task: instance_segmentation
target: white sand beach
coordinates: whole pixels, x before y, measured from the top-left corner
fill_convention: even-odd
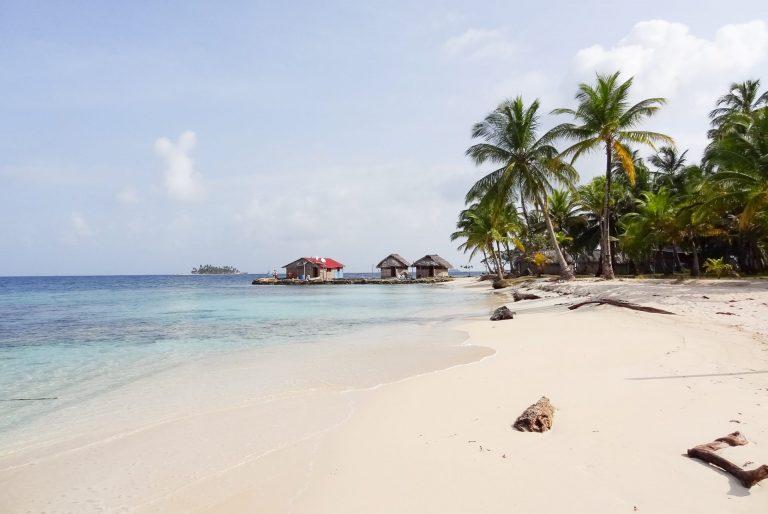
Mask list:
[[[687,449],[739,429],[750,444],[721,451],[724,456],[749,468],[768,463],[768,281],[699,281],[693,282],[580,280],[568,283],[536,282],[534,291],[547,298],[513,303],[510,290],[491,291],[488,284],[462,278],[449,287],[476,289],[478,304],[461,306],[455,316],[469,339],[444,342],[452,348],[433,362],[416,362],[383,386],[378,380],[347,387],[332,384],[273,401],[254,403],[248,395],[249,362],[240,358],[217,362],[215,377],[235,377],[217,394],[198,396],[193,386],[182,414],[145,425],[111,405],[121,422],[79,426],[80,434],[60,434],[59,440],[29,441],[0,456],[0,509],[4,512],[188,512],[351,513],[666,512],[733,513],[764,512],[768,501],[768,481],[747,490],[725,473],[685,456]],[[556,407],[553,429],[545,434],[519,433],[510,427],[522,410],[545,394]],[[670,310],[676,315],[651,314],[614,307],[588,305],[572,311],[565,306],[600,294]],[[492,322],[477,313],[505,304],[518,313],[514,320]],[[191,387],[202,368],[162,379],[167,386]],[[411,359],[406,347],[392,346],[390,357],[405,361]],[[387,356],[358,355],[362,367]],[[157,383],[145,384],[147,395]]]

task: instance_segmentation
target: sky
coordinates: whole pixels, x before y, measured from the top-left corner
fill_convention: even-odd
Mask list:
[[[347,271],[365,272],[391,252],[412,260],[437,252],[457,267],[470,263],[449,239],[468,187],[491,169],[474,166],[463,154],[472,143],[470,128],[506,98],[541,99],[544,129],[566,119],[545,115],[556,107],[573,107],[577,84],[594,80],[595,72],[634,76],[633,99],[665,97],[669,104],[642,128],[668,133],[696,161],[706,143],[707,113],[732,82],[760,77],[768,87],[768,3],[761,1],[649,1],[606,9],[604,2],[423,1],[227,2],[0,1],[0,275],[182,274],[199,264],[231,265],[251,273],[266,273],[301,256],[327,256],[343,262]],[[584,182],[600,172],[600,159],[588,158],[575,162]]]

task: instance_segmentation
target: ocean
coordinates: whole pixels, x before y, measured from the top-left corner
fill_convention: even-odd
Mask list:
[[[77,411],[79,405],[172,368],[218,356],[248,352],[250,360],[269,353],[271,367],[287,367],[306,353],[299,349],[312,347],[311,355],[322,355],[326,344],[343,338],[353,346],[377,344],[376,338],[354,337],[382,327],[400,327],[398,344],[405,333],[418,340],[418,328],[450,322],[452,309],[463,300],[457,296],[473,294],[444,284],[397,286],[358,285],[298,287],[294,286],[252,286],[251,281],[260,275],[178,276],[11,277],[0,278],[0,434],[23,429],[25,425],[61,410]],[[283,375],[264,369],[258,376],[267,383]],[[292,348],[291,353],[280,354],[281,347]],[[274,360],[275,351],[283,357]]]

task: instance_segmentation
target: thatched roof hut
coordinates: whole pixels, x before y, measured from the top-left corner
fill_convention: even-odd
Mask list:
[[[390,254],[375,266],[381,270],[381,278],[396,278],[406,273],[411,264],[404,258],[398,254]]]
[[[420,278],[448,276],[448,270],[453,267],[450,263],[438,255],[434,254],[430,255],[426,255],[412,264],[412,266],[416,268],[416,278]]]

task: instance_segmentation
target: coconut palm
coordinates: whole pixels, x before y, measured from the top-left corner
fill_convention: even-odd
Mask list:
[[[674,144],[672,138],[661,133],[636,130],[637,125],[645,119],[655,114],[666,101],[662,98],[649,98],[630,106],[628,100],[632,78],[620,83],[620,72],[609,75],[597,74],[595,86],[584,83],[580,84],[575,98],[578,103],[576,109],[563,108],[554,110],[553,113],[570,115],[576,123],[564,123],[554,128],[550,133],[576,142],[562,153],[563,156],[572,156],[572,163],[581,156],[603,147],[606,156],[605,189],[601,228],[602,267],[604,279],[613,279],[614,275],[611,258],[610,243],[610,209],[609,205],[612,163],[614,159],[620,160],[631,184],[635,183],[635,168],[631,152],[627,145],[631,143],[649,146],[655,149],[654,144],[658,142]]]
[[[621,221],[626,231],[622,237],[622,243],[627,247],[647,253],[651,250],[662,250],[665,245],[671,243],[676,262],[679,266],[677,255],[677,243],[682,236],[677,223],[677,207],[670,191],[662,187],[658,192],[644,192],[637,201],[637,211],[626,214]]]
[[[519,96],[501,104],[482,121],[473,126],[472,137],[482,139],[486,142],[473,145],[465,152],[479,166],[487,161],[501,166],[476,182],[468,194],[468,198],[476,198],[482,193],[484,202],[506,201],[516,191],[522,203],[529,200],[543,214],[550,240],[560,267],[560,274],[563,279],[572,279],[573,275],[559,246],[545,197],[552,189],[553,183],[572,184],[578,176],[573,166],[563,161],[552,143],[553,134],[547,133],[538,138],[539,120],[538,110],[540,105],[537,99],[527,107]]]
[[[764,264],[758,242],[768,231],[766,220],[768,216],[768,107],[763,107],[748,115],[740,114],[731,117],[728,123],[732,125],[732,129],[721,132],[720,136],[708,147],[704,158],[717,169],[710,178],[713,186],[710,190],[710,203],[728,206],[738,217],[738,227],[743,244],[740,259],[742,267],[748,271],[756,271],[763,268]]]
[[[686,157],[688,149],[679,154],[675,147],[664,146],[659,149],[657,153],[649,157],[649,161],[656,169],[654,182],[657,187],[665,187],[673,191],[677,190],[682,186],[681,181],[683,177],[682,173],[686,166]]]
[[[741,83],[732,83],[729,89],[729,93],[720,97],[716,103],[716,108],[710,112],[710,116],[712,128],[707,135],[714,139],[718,138],[724,126],[728,125],[729,121],[734,114],[743,114],[748,115],[755,111],[761,107],[768,105],[768,91],[760,93],[760,80],[748,80]]]
[[[515,241],[514,234],[520,227],[517,212],[508,205],[504,206],[499,204],[490,203],[484,204],[476,203],[461,212],[457,224],[457,230],[449,236],[452,242],[458,239],[464,239],[463,243],[457,248],[470,253],[470,259],[476,255],[478,251],[482,252],[486,264],[490,256],[499,279],[504,279],[504,271],[500,245],[503,242]]]

